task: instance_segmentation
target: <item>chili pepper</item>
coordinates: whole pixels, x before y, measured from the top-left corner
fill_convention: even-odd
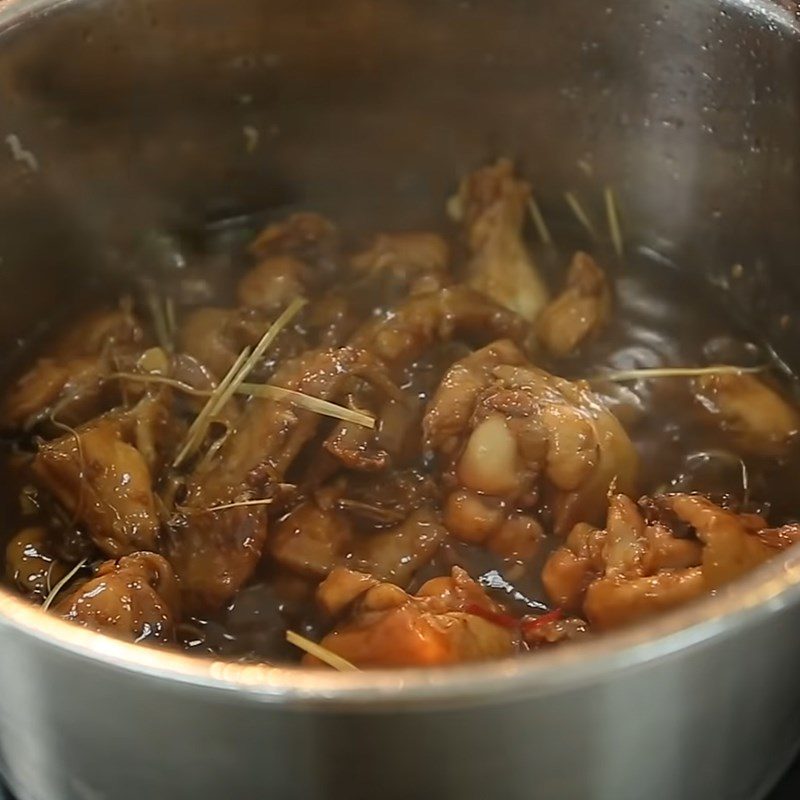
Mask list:
[[[563,616],[563,611],[559,608],[555,609],[537,617],[527,617],[520,621],[520,627],[523,635],[530,633],[549,623],[560,620]]]
[[[486,620],[509,629],[517,628],[519,624],[519,620],[505,613],[495,612],[476,604],[470,604],[466,606],[465,611],[470,614],[481,617]]]
[[[562,610],[558,608],[537,617],[527,617],[520,620],[508,614],[492,611],[476,604],[469,604],[465,609],[467,613],[473,614],[505,628],[512,629],[518,628],[523,635],[530,633],[547,624],[559,620],[564,616]]]

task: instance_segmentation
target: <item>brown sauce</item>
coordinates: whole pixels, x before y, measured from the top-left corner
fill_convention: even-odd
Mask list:
[[[772,453],[748,452],[725,425],[708,424],[687,377],[641,378],[620,383],[593,380],[608,371],[725,364],[753,367],[771,363],[768,348],[727,313],[724,299],[692,277],[691,269],[670,269],[637,253],[617,260],[601,246],[595,255],[613,289],[612,309],[607,323],[568,355],[555,357],[542,350],[531,356],[538,367],[569,380],[592,379],[591,387],[622,423],[639,456],[634,496],[697,492],[736,512],[764,514],[772,527],[791,523],[800,516],[794,485],[800,464],[794,438]],[[410,404],[411,424],[391,447],[391,463],[381,469],[347,468],[322,447],[339,421],[322,417],[285,470],[253,489],[252,469],[246,478],[248,501],[269,496],[264,487],[270,480],[275,502],[266,507],[268,538],[245,580],[233,595],[206,609],[184,600],[179,611],[160,609],[166,592],[150,572],[132,572],[127,585],[148,579],[158,602],[148,595],[141,615],[155,607],[169,633],[152,637],[153,625],[137,628],[139,639],[219,657],[273,662],[296,661],[302,653],[284,639],[287,628],[318,642],[336,623],[320,610],[314,594],[323,572],[289,568],[270,551],[280,523],[303,502],[333,503],[350,536],[333,561],[356,569],[365,559],[353,555],[368,540],[392,530],[422,506],[440,516],[455,477],[445,478],[442,457],[421,447],[422,416],[452,365],[487,342],[457,333],[429,346],[391,376]],[[90,421],[117,408],[132,408],[142,397],[131,386],[96,402],[90,414],[78,412],[70,423],[52,424],[54,402],[33,422],[7,424],[0,467],[5,540],[10,541],[21,529],[39,524],[50,531],[52,559],[59,564],[43,586],[27,595],[40,604],[64,572],[84,557],[85,564],[54,602],[56,612],[69,617],[64,599],[94,577],[101,562],[131,552],[126,543],[117,553],[97,546],[97,522],[82,520],[85,510],[61,499],[41,473],[31,475],[31,461],[42,442],[77,437]],[[409,283],[392,272],[380,279],[345,278],[347,257],[369,240],[360,233],[327,252],[312,242],[291,252],[312,274],[298,277],[313,307],[331,320],[320,325],[305,311],[283,331],[246,380],[269,382],[291,359],[328,343],[345,346],[369,319],[390,318],[409,295]],[[169,302],[179,329],[196,308],[235,308],[241,278],[255,263],[242,249],[254,232],[246,219],[232,226],[212,228],[157,278],[155,295],[134,282],[124,293],[133,298],[130,312],[141,330],[120,349],[118,373],[132,372],[140,352],[160,345],[147,297]],[[542,500],[513,499],[507,509],[532,516],[543,526],[544,537],[534,556],[515,559],[448,535],[401,586],[412,596],[431,578],[449,575],[454,566],[463,567],[485,590],[494,612],[519,617],[547,614],[556,604],[542,583],[542,566],[564,540],[552,533],[554,511]],[[167,426],[158,467],[150,467],[154,490],[163,505],[168,473],[182,480],[172,508],[148,507],[160,527],[157,549],[171,559],[169,545],[194,523],[189,510],[180,524],[173,521],[191,501],[191,480],[201,453],[193,455],[182,470],[167,467],[201,405],[177,391],[170,394]],[[330,401],[379,414],[384,407],[380,390],[359,385],[340,393]],[[539,250],[535,256],[555,294],[563,282],[572,251]],[[793,406],[796,381],[773,366],[760,378]],[[450,227],[441,231],[453,251],[451,280],[461,281],[461,263],[468,259],[460,232]],[[45,342],[25,354],[23,369],[63,345],[65,333],[55,329]],[[249,310],[241,315],[262,333],[278,312]],[[239,502],[246,494],[234,492],[213,497],[210,506]],[[29,485],[36,487],[36,507],[19,503]],[[92,300],[90,309],[115,307],[119,297]],[[19,592],[23,587],[7,568],[5,583]],[[91,480],[92,464],[84,463],[78,480]],[[230,345],[239,350],[250,335],[245,332]],[[539,642],[516,642],[516,649],[535,649]],[[74,319],[84,317],[87,308],[74,308]],[[142,389],[157,395],[155,382]],[[579,608],[568,616],[584,621]],[[85,625],[73,607],[72,618]]]

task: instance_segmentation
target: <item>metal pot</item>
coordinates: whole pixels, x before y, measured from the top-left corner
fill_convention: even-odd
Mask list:
[[[9,150],[0,154],[0,341],[12,362],[18,341],[89,283],[113,278],[139,232],[155,225],[184,227],[264,207],[305,205],[371,224],[414,224],[431,218],[457,175],[490,156],[508,154],[520,158],[547,212],[567,187],[589,194],[610,183],[622,200],[633,245],[702,272],[788,363],[798,366],[800,171],[798,152],[800,29],[790,2],[698,0],[527,0],[338,0],[6,0],[0,3],[0,132]],[[744,581],[647,625],[529,658],[446,670],[334,674],[201,661],[128,645],[71,627],[0,591],[0,769],[21,800],[422,797],[647,800],[761,798],[800,743],[800,554],[791,550]]]

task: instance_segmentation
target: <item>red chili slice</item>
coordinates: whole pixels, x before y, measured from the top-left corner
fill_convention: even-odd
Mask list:
[[[563,616],[563,612],[559,607],[549,612],[534,618],[526,618],[520,621],[520,626],[523,634],[530,633],[547,624],[553,622],[560,620]]]
[[[484,619],[503,627],[511,629],[515,628],[519,625],[519,621],[510,615],[492,611],[476,604],[468,604],[465,609],[467,613],[482,617]]]

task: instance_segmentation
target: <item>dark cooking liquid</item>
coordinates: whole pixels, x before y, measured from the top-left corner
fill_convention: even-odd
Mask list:
[[[570,379],[594,377],[606,370],[730,363],[753,366],[768,361],[767,351],[727,314],[721,299],[708,287],[698,285],[687,274],[641,256],[630,255],[624,267],[609,267],[615,293],[612,323],[576,357],[540,365]],[[729,494],[769,511],[774,523],[798,516],[795,481],[800,464],[794,456],[786,460],[742,459],[730,450],[725,434],[715,426],[703,424],[689,390],[688,378],[661,378],[621,384],[592,384],[597,392],[605,396],[633,440],[641,458],[638,489],[642,494],[665,490],[697,491],[712,495]],[[314,583],[280,572],[265,558],[259,572],[224,611],[211,618],[185,620],[179,627],[179,637],[186,650],[235,658],[263,660],[297,660],[298,652],[283,640],[287,626],[317,640],[325,630],[312,605]],[[164,284],[175,296],[179,311],[189,305],[230,305],[241,269],[239,254],[250,233],[246,227],[229,226],[212,231],[199,257],[187,259],[189,266],[174,270]],[[460,564],[512,606],[528,606],[535,611],[547,607],[538,578],[547,548],[527,568],[512,567],[480,548],[452,542],[414,578],[411,591],[432,575],[447,573],[453,564]],[[466,352],[457,342],[431,353],[413,388],[427,398],[448,365]],[[12,535],[21,523],[18,507],[19,478],[3,480],[5,534]],[[567,258],[551,254],[539,258],[556,286],[561,286]],[[423,476],[429,465],[418,463],[412,466]]]
[[[612,273],[615,295],[613,322],[576,357],[540,365],[570,379],[595,376],[607,368],[613,370],[727,363],[756,366],[769,361],[768,351],[729,315],[715,290],[660,262],[637,254]],[[770,509],[777,522],[799,517],[794,478],[800,471],[800,458],[787,463],[773,459],[744,459],[730,450],[730,442],[721,430],[702,421],[690,393],[687,378],[668,378],[613,385],[596,385],[595,390],[604,395],[626,428],[640,456],[638,491],[644,494],[666,489],[743,497],[746,490],[751,504]],[[198,620],[191,648],[259,660],[298,656],[283,640],[286,624],[315,639],[325,630],[309,598],[282,597],[268,565],[261,576],[237,596],[226,613],[214,620]],[[509,574],[508,565],[484,549],[457,542],[446,546],[438,557],[415,577],[412,589],[437,574],[444,574],[455,562],[465,567],[472,576],[483,576],[482,584],[495,590],[495,597],[516,606],[519,611],[540,611],[547,602],[539,578],[542,565],[555,542],[551,540],[524,572],[513,570],[513,581],[504,582],[501,576]],[[562,282],[566,255],[540,252],[538,262],[551,275],[556,286]],[[462,354],[449,353],[453,360]],[[445,363],[436,372],[444,372]]]

